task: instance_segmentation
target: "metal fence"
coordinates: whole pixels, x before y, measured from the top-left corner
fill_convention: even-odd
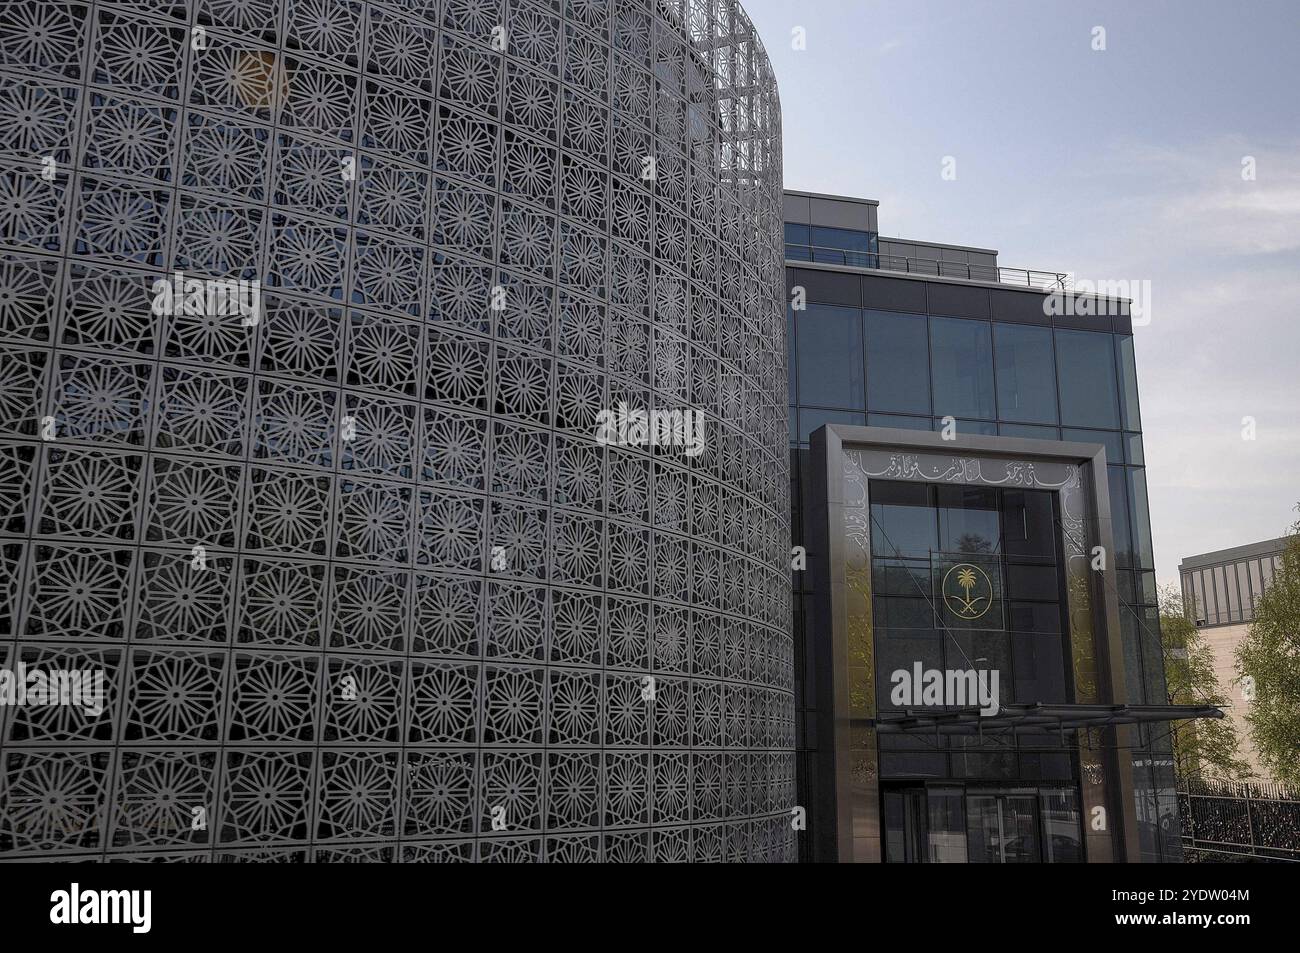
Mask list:
[[[808,261],[907,273],[917,275],[952,278],[1029,287],[1047,291],[1069,291],[1071,287],[1070,275],[1063,273],[946,261],[917,257],[855,251],[824,247],[786,244],[786,260]]]
[[[1271,783],[1235,784],[1191,779],[1183,784],[1178,793],[1181,823],[1181,836],[1186,858],[1189,862],[1260,861],[1300,861],[1300,791]]]

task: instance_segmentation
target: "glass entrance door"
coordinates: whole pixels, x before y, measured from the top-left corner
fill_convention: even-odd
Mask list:
[[[885,791],[884,798],[886,861],[891,862],[916,863],[964,863],[967,859],[967,837],[964,808],[964,796],[961,787],[902,787]]]
[[[923,787],[888,790],[884,793],[885,847],[887,863],[921,863],[926,861],[927,818],[926,813],[926,793]]]
[[[986,793],[970,793],[967,798],[967,818],[969,861],[973,863],[1037,863],[1041,858],[1036,793]]]
[[[928,825],[927,848],[927,861],[934,863],[965,863],[968,859],[964,793],[961,787],[947,787],[929,786],[927,790]]]
[[[892,863],[1071,863],[1084,861],[1078,791],[1066,787],[1000,788],[933,782],[912,784],[885,785],[882,795],[885,860]]]
[[[1084,856],[1078,793],[1071,789],[1042,790],[1040,800],[1044,837],[1044,860],[1050,863],[1080,863]]]

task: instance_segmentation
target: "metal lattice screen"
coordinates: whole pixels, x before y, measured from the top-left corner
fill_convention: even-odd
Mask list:
[[[0,665],[12,672],[83,670],[103,674],[105,710],[38,704],[0,706],[0,855],[8,857],[270,860],[792,859],[794,790],[779,108],[774,80],[753,28],[732,0],[203,0],[127,3],[2,0],[0,33]],[[600,410],[620,406],[701,412],[704,452],[605,443],[595,437]],[[242,318],[160,291],[159,282],[239,280],[260,291],[260,310]]]

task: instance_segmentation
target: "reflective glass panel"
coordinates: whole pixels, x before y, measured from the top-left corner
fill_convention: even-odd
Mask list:
[[[1078,797],[1075,791],[1067,789],[1042,791],[1040,795],[1044,835],[1044,860],[1049,863],[1077,863],[1083,860],[1083,848]]]
[[[935,415],[993,419],[996,415],[991,335],[990,323],[953,318],[931,317],[931,346],[933,403]]]
[[[867,311],[866,323],[868,408],[873,412],[930,414],[930,397],[927,320],[925,316],[895,312]]]
[[[1031,423],[1053,424],[1057,423],[1057,402],[1051,330],[1047,328],[1004,324],[994,324],[994,333],[999,419]]]
[[[796,333],[798,362],[799,404],[851,409],[864,407],[861,313],[858,309],[809,304],[806,311],[796,312]]]
[[[1067,426],[1120,429],[1120,421],[1113,347],[1110,334],[1056,329],[1057,369],[1059,382],[1061,423]]]

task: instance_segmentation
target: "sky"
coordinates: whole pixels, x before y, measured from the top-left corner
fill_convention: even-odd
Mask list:
[[[742,0],[774,63],[782,104],[786,188],[878,199],[881,235],[995,248],[1002,266],[1074,273],[1078,279],[1150,282],[1149,324],[1134,330],[1157,575],[1160,584],[1178,584],[1177,563],[1187,556],[1282,536],[1300,516],[1300,153],[1300,0],[1066,2],[1052,0]],[[945,156],[954,158],[955,178],[941,175]]]

